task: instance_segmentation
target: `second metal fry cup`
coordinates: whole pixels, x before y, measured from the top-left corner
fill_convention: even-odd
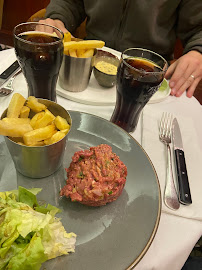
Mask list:
[[[89,83],[90,77],[92,72],[93,62],[93,57],[85,58],[81,58],[73,57],[66,55],[64,55],[62,63],[59,74],[59,83],[62,88],[68,91],[73,92],[79,92],[84,91],[87,87]],[[96,53],[96,49],[94,54],[95,55]]]
[[[39,178],[46,177],[52,174],[58,170],[62,163],[65,150],[66,146],[66,142],[68,133],[64,138],[54,144],[42,146],[29,146],[23,145],[16,143],[8,138],[9,137],[4,137],[9,151],[13,160],[16,170],[22,174],[28,177],[33,178]],[[59,115],[67,120],[71,129],[72,121],[70,115],[63,107],[52,101],[42,99],[38,99],[40,103],[45,104],[50,111],[56,116]],[[0,119],[6,117],[7,110],[5,110]]]

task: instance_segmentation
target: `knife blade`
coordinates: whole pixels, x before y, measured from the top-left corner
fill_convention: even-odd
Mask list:
[[[180,129],[178,122],[176,118],[173,119],[172,127],[173,143],[175,156],[175,160],[177,176],[178,181],[179,193],[179,199],[180,203],[187,205],[191,204],[192,202],[191,194],[190,189],[187,171],[185,158],[184,151],[181,134]]]
[[[12,64],[1,74],[0,75],[0,87],[7,82],[16,70],[20,69],[20,67],[18,62],[17,60]]]

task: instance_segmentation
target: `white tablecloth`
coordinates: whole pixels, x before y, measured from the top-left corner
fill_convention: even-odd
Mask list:
[[[187,219],[186,215],[176,213],[172,214],[172,211],[163,211],[161,217],[159,227],[155,237],[149,249],[143,258],[135,268],[137,270],[180,270],[184,264],[195,244],[202,235],[202,221],[197,220],[197,218],[202,216],[199,212],[202,207],[202,203],[200,209],[200,200],[196,207],[192,204],[193,211],[197,212],[195,216],[191,214]],[[147,109],[151,111],[164,111],[171,112],[175,115],[182,115],[186,120],[186,117],[192,120],[192,128],[195,135],[193,140],[190,141],[190,145],[194,145],[198,150],[198,154],[202,153],[202,127],[201,123],[202,115],[202,107],[195,98],[187,98],[185,94],[182,97],[178,98],[170,96],[165,100],[159,103],[152,104],[145,106],[145,113]],[[114,108],[113,106],[95,106],[78,103],[71,101],[57,95],[57,102],[68,110],[76,110],[89,113],[94,114],[109,120]],[[0,52],[1,63],[0,64],[0,73],[4,71],[16,58],[13,49]],[[139,121],[136,131],[131,134],[139,143],[142,143],[142,136],[144,132],[144,111],[143,113],[143,121]],[[5,97],[0,97],[0,115],[8,104],[12,95]],[[202,179],[200,179],[198,187],[193,187],[202,190]],[[197,171],[195,174],[196,178],[201,174],[197,175]],[[193,180],[190,178],[190,185]],[[147,152],[147,147],[145,144],[145,149]]]

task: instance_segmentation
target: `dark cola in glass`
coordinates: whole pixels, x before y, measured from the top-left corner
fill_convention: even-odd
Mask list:
[[[143,108],[158,89],[162,82],[164,78],[165,73],[167,69],[168,65],[165,59],[159,55],[153,52],[143,49],[136,48],[132,49],[129,49],[122,53],[117,75],[117,82],[116,86],[117,92],[115,108],[110,121],[121,127],[128,132],[133,132],[136,127],[141,113]]]
[[[63,33],[58,29],[54,27],[42,24],[36,23],[25,23],[19,25],[15,27],[14,32],[14,43],[15,51],[17,58],[19,62],[28,85],[28,95],[34,96],[38,98],[42,98],[51,100],[56,102],[56,86],[57,80],[63,57]]]

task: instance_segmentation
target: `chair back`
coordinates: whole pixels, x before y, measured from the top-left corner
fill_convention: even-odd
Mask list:
[[[28,20],[28,22],[36,22],[40,20],[45,18],[45,14],[46,10],[45,8],[43,9],[42,9],[33,14]]]

